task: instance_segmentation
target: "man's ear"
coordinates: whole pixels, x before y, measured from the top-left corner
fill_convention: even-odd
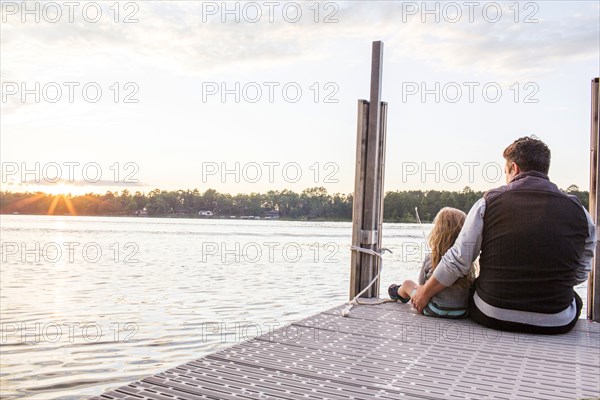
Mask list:
[[[517,164],[513,162],[513,167],[514,175],[516,175],[520,173],[520,168]]]

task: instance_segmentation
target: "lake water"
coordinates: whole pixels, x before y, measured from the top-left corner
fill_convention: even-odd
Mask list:
[[[34,216],[5,215],[0,218],[2,247],[1,286],[1,360],[0,383],[3,398],[52,399],[77,399],[99,394],[105,390],[203,356],[216,350],[345,302],[348,296],[351,223],[273,221]],[[381,297],[390,283],[406,279],[416,279],[425,247],[421,227],[410,224],[384,224],[384,245],[395,253],[386,255],[382,277]],[[583,285],[577,290],[584,298],[586,290]]]
[[[1,216],[2,263],[1,272],[2,359],[1,384],[3,397],[38,399],[61,398],[85,398],[113,387],[199,357],[247,337],[294,321],[348,301],[351,223],[179,219],[34,216]],[[422,231],[415,225],[391,224],[385,226],[385,245],[396,252],[385,257],[383,284],[405,278],[416,278],[421,257],[418,245],[423,243]],[[403,242],[407,249],[406,263],[401,262]]]

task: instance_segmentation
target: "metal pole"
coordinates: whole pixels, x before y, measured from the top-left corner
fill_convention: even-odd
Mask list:
[[[600,220],[600,207],[598,207],[598,187],[600,183],[598,169],[600,162],[600,153],[598,150],[600,139],[600,126],[599,122],[600,106],[600,89],[599,78],[592,79],[591,114],[590,151],[590,181],[589,204],[589,211],[596,225],[596,230],[598,233],[598,224]],[[592,270],[589,275],[588,284],[587,318],[600,323],[600,243],[597,242],[595,256],[592,265]]]
[[[380,131],[379,154],[379,170],[378,174],[379,178],[378,187],[378,202],[379,206],[377,232],[378,232],[377,239],[377,245],[378,251],[381,251],[382,246],[383,230],[384,204],[384,200],[385,194],[384,190],[385,172],[386,137],[387,135],[387,102],[381,102],[381,116]],[[376,291],[375,297],[379,297],[379,288],[380,284],[379,279],[373,284]],[[381,259],[376,259],[376,273],[379,273],[381,266]]]
[[[382,81],[383,42],[377,41],[372,44],[371,84],[370,89],[370,101],[360,100],[358,114],[357,151],[355,177],[355,191],[353,201],[353,228],[352,245],[376,251],[380,251],[383,193],[383,166],[385,150],[385,137],[382,133],[382,127],[385,123],[385,115],[382,111],[381,93]],[[371,255],[361,253],[352,255],[351,262],[350,297],[351,299],[371,282],[379,270],[379,260]],[[378,281],[363,294],[363,297],[379,297]]]
[[[360,236],[362,224],[364,200],[364,185],[366,169],[365,166],[365,158],[367,138],[369,102],[365,100],[358,100],[358,107],[357,135],[356,150],[355,175],[355,188],[353,198],[353,217],[352,246],[360,247]],[[362,289],[360,286],[360,267],[361,255],[353,251],[351,255],[350,289],[349,294],[350,300],[354,298]]]
[[[364,202],[361,237],[361,246],[368,249],[377,250],[378,205],[379,207],[377,185],[379,181],[379,157],[381,98],[382,69],[383,53],[383,42],[373,42],[372,49],[371,79],[369,109],[368,132],[366,154],[366,167],[364,193]],[[377,271],[377,261],[375,257],[362,253],[361,258],[360,288],[366,287],[374,277]],[[362,296],[369,298],[378,296],[378,288],[372,287]]]

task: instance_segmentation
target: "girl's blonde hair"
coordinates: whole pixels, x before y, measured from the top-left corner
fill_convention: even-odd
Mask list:
[[[452,247],[458,236],[466,219],[466,215],[463,211],[449,207],[444,207],[439,211],[434,220],[434,225],[428,239],[428,245],[431,250],[432,271],[438,265],[443,255]]]

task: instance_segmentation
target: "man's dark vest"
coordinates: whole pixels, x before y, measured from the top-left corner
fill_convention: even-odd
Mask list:
[[[587,219],[580,203],[575,197],[564,194],[542,173],[531,171],[519,174],[507,185],[488,191],[484,196],[486,202],[480,261],[480,275],[476,285],[477,294],[488,304],[501,308],[546,313],[557,313],[567,308],[573,300],[573,287],[575,283],[575,271],[583,251],[588,233]]]

